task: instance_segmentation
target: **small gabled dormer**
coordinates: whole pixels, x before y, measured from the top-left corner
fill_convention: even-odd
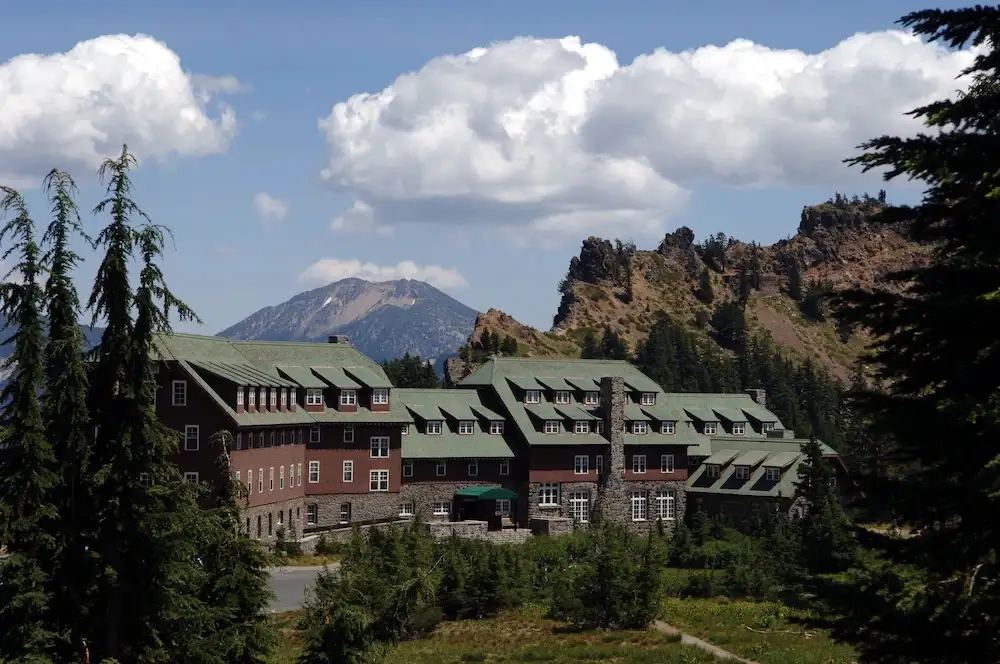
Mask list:
[[[489,423],[489,435],[504,435],[504,420],[490,420]]]
[[[532,389],[528,389],[523,391],[522,399],[524,404],[539,404],[541,401],[541,390]]]
[[[572,403],[571,395],[570,391],[566,390],[555,390],[553,393],[553,403],[557,405],[568,405]]]
[[[578,420],[573,422],[573,430],[574,434],[589,434],[591,431],[591,425],[590,421],[584,420]]]
[[[245,386],[240,385],[236,389],[236,413],[244,413],[246,408],[245,403]]]
[[[304,403],[305,410],[308,412],[321,412],[325,410],[325,406],[324,389],[317,387],[309,387],[305,388]]]
[[[460,435],[473,435],[475,432],[476,425],[475,421],[471,420],[460,420],[457,424],[457,433]]]
[[[596,391],[585,391],[583,397],[583,404],[586,406],[596,406],[600,405],[600,393]]]
[[[427,435],[442,435],[443,429],[443,420],[427,420],[425,423],[425,428],[424,433]]]
[[[630,433],[634,435],[646,435],[649,429],[647,421],[643,420],[633,420],[631,423],[631,429]]]
[[[246,408],[248,412],[257,412],[256,403],[256,399],[257,393],[256,388],[252,386],[248,386],[246,389]]]
[[[656,406],[656,392],[641,392],[639,395],[638,403],[643,406]]]
[[[672,435],[676,434],[677,428],[677,423],[674,421],[660,421],[660,433],[664,435]]]
[[[390,410],[390,388],[386,387],[375,387],[370,389],[370,395],[369,399],[370,409],[374,412],[382,412]]]

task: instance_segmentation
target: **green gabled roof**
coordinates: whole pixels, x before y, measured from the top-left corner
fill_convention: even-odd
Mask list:
[[[524,405],[523,410],[530,415],[542,421],[551,420],[562,420],[563,416],[558,412],[552,404],[545,402],[537,404]]]
[[[535,380],[542,385],[547,388],[554,391],[572,391],[573,389],[562,377],[535,376]]]
[[[431,404],[406,404],[405,407],[416,416],[425,421],[443,421],[445,418],[438,406]],[[397,393],[396,397],[398,400],[399,396]]]
[[[472,405],[471,409],[482,418],[489,421],[503,421],[505,418],[501,415],[481,405]]]
[[[732,463],[738,466],[756,466],[767,457],[769,453],[765,451],[754,450],[752,451],[744,452],[737,457]]]
[[[658,421],[679,422],[687,418],[683,412],[676,408],[665,405],[658,405],[656,406],[640,406],[641,409],[649,418]]]
[[[589,392],[595,392],[600,390],[600,384],[591,378],[566,377],[565,381],[580,391]]]
[[[589,421],[600,420],[601,418],[584,409],[574,405],[557,405],[554,409],[566,419],[573,421]]]
[[[722,465],[728,463],[734,459],[740,454],[740,450],[722,449],[713,453],[709,458],[705,459],[704,463],[708,465]]]
[[[346,374],[342,368],[338,367],[310,367],[311,371],[320,377],[330,385],[338,389],[361,389],[361,384],[357,381]]]
[[[787,498],[793,497],[796,491],[795,484],[797,480],[797,464],[802,462],[801,444],[806,441],[736,437],[716,438],[712,437],[713,454],[689,476],[687,487],[689,492],[725,495],[739,495],[773,497],[780,495]],[[735,452],[737,456],[734,461],[724,468],[717,479],[708,478],[706,474],[707,465],[715,462],[716,455],[724,457]],[[780,481],[766,481],[766,468],[773,467],[776,459],[783,470]],[[735,474],[737,466],[751,465],[752,469],[749,481],[737,480]],[[749,463],[744,463],[743,459],[758,457],[762,454],[767,456],[764,461],[755,467]]]
[[[644,412],[641,407],[630,401],[625,404],[624,415],[625,419],[631,421],[646,421],[651,418]]]
[[[624,444],[629,446],[636,445],[676,445],[685,446],[689,444],[686,440],[675,435],[661,434],[658,431],[645,434],[638,434],[624,433]]]
[[[441,421],[447,419],[462,421],[475,421],[478,419],[473,409],[479,409],[491,414],[486,419],[504,420],[505,419],[482,406],[479,393],[475,390],[396,388],[393,392],[393,403],[406,408],[425,421]]]
[[[633,391],[652,393],[658,393],[662,392],[662,388],[651,379],[640,372],[636,369],[637,373],[631,375],[623,376],[625,385]]]
[[[298,387],[295,383],[279,376],[275,376],[257,368],[245,361],[241,362],[227,361],[190,361],[191,365],[237,385],[260,387]]]
[[[367,357],[349,343],[274,342],[270,341],[244,341],[234,340],[230,342],[237,351],[253,364],[260,367],[289,366],[312,367],[367,367],[379,375],[384,376],[384,371],[380,365]]]
[[[746,416],[742,409],[734,408],[714,408],[713,411],[717,416],[723,420],[731,422],[746,422]]]
[[[232,340],[215,337],[178,333],[168,335],[157,335],[154,344],[154,350],[160,358],[167,360],[204,361],[227,361],[244,362],[248,360],[234,345]]]
[[[389,411],[373,411],[367,408],[358,406],[355,412],[344,412],[329,408],[322,412],[314,412],[310,413],[314,421],[318,423],[398,424],[413,423],[413,418],[405,407],[401,404],[391,403]]]
[[[439,435],[428,435],[414,431],[402,438],[402,458],[407,459],[489,458],[513,458],[514,454],[502,435],[492,435],[480,432],[470,435],[460,435],[446,429]]]
[[[478,419],[468,404],[462,403],[446,403],[439,406],[440,410],[449,418],[456,421],[473,421]]]
[[[739,418],[733,421],[747,421],[747,417],[738,416],[738,411],[742,411],[746,415],[758,422],[773,422],[780,428],[780,421],[778,417],[758,404],[746,393],[719,394],[701,393],[666,393],[665,398],[665,405],[689,412],[694,411],[708,411],[700,413],[706,416],[711,412],[712,418],[704,421],[719,421],[719,416],[712,411],[721,411],[730,412],[733,416]]]
[[[287,366],[277,366],[276,370],[281,374],[293,381],[299,386],[306,389],[321,389],[327,387],[327,383],[323,381],[317,376],[307,367]]]
[[[543,377],[560,378],[567,382],[571,379],[589,379],[598,383],[603,377],[616,376],[622,377],[626,384],[639,391],[662,392],[661,388],[633,365],[625,361],[609,360],[557,359],[501,357],[490,359],[474,372],[460,382],[460,386],[470,386],[491,385],[502,378],[514,381],[521,379]]]
[[[782,452],[769,456],[764,462],[763,467],[784,468],[792,464],[802,455],[800,451],[794,451]]]
[[[711,410],[695,408],[685,408],[684,410],[692,419],[703,422],[718,422],[718,416]]]
[[[741,404],[741,409],[747,417],[760,423],[765,422],[775,422],[779,429],[784,427],[776,415],[770,411],[751,400],[746,404]]]
[[[344,371],[350,376],[364,385],[365,387],[377,389],[387,389],[393,386],[384,373],[377,373],[368,367],[362,366],[349,366],[344,368]]]
[[[536,390],[540,391],[543,390],[543,386],[532,377],[528,376],[508,376],[507,380],[520,389],[525,390]]]

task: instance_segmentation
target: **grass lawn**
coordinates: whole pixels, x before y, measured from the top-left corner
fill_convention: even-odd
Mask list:
[[[703,639],[733,653],[762,664],[851,664],[857,661],[857,656],[849,646],[837,643],[821,630],[813,630],[797,621],[806,615],[777,603],[733,601],[721,599],[688,599],[668,598],[663,601],[663,620],[684,632]]]
[[[340,562],[342,557],[334,554],[324,555],[303,554],[299,556],[281,555],[279,564],[284,566],[297,567],[301,567],[322,566]]]
[[[387,664],[445,664],[473,662],[493,663],[508,662],[549,662],[553,664],[566,664],[598,660],[608,664],[698,664],[718,661],[702,651],[679,644],[678,639],[653,631],[579,632],[569,631],[560,623],[546,619],[544,608],[529,607],[494,619],[442,623],[430,638],[404,643],[397,647],[387,659]],[[300,647],[295,631],[287,628],[293,624],[293,615],[279,616],[279,626],[284,627],[281,647],[273,660],[274,664],[292,664]]]

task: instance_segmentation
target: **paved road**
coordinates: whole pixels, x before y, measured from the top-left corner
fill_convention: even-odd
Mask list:
[[[270,586],[276,597],[271,601],[271,610],[277,612],[290,611],[299,609],[305,597],[305,591],[314,582],[322,567],[279,567],[271,570],[271,577]],[[335,563],[331,568],[338,567]]]

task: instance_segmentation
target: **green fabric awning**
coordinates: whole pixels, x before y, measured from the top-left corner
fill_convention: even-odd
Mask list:
[[[456,493],[457,496],[473,498],[480,500],[495,500],[502,499],[513,500],[517,498],[517,494],[513,491],[500,487],[478,486],[472,486],[459,489]]]

